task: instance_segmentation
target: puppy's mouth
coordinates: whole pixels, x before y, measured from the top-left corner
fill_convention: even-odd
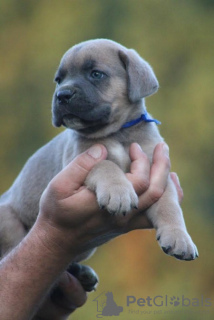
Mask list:
[[[54,105],[53,112],[53,124],[58,127],[62,125],[68,128],[79,131],[83,133],[90,133],[100,130],[103,126],[108,125],[110,117],[111,111],[111,106],[107,105],[98,106],[92,109],[88,108],[80,108],[70,107],[68,111],[68,107],[64,108],[63,109],[61,105],[60,108],[56,105]]]
[[[105,121],[99,120],[94,121],[90,120],[90,121],[83,119],[80,118],[80,117],[70,114],[66,115],[64,115],[62,119],[62,125],[63,125],[67,128],[73,129],[79,131],[89,132],[93,132],[98,130],[103,127]]]

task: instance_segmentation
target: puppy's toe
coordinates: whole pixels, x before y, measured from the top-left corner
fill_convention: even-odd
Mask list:
[[[125,215],[134,208],[136,208],[138,205],[138,198],[136,194],[136,193],[131,190],[126,190],[119,192],[117,195],[117,201],[115,198],[114,203],[117,203],[118,211],[117,209],[116,214],[121,215]],[[120,203],[120,206],[118,206],[119,205]]]
[[[121,203],[120,214],[122,213],[124,215],[132,209],[135,208],[139,207],[138,206],[138,198],[136,194],[134,193],[135,194],[123,195],[123,197],[121,199]]]
[[[137,207],[138,205],[138,198],[131,184],[130,185],[128,184],[124,185],[118,184],[119,185],[114,185],[109,188],[105,188],[104,192],[97,191],[97,197],[99,205],[103,210],[104,208],[108,210],[110,214],[115,215],[126,215],[132,209]]]
[[[176,259],[189,261],[192,260],[196,259],[198,257],[198,253],[197,248],[189,235],[185,230],[179,229],[173,229],[169,227],[165,227],[157,230],[157,239],[163,251],[167,254],[175,257]]]

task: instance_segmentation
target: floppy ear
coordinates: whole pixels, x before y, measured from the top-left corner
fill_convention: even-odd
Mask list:
[[[136,51],[132,49],[125,50],[119,50],[119,56],[124,65],[127,72],[128,78],[128,93],[130,101],[134,103],[147,96],[151,95],[157,91],[159,86],[158,81],[150,65],[138,55]]]

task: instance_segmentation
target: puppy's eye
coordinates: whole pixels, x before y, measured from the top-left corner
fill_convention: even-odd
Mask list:
[[[60,77],[57,77],[53,80],[58,84],[60,84],[61,80]]]
[[[97,70],[93,70],[91,73],[91,77],[94,79],[99,80],[101,79],[106,75],[102,72]]]

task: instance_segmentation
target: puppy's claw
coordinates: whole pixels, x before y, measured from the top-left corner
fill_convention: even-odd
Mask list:
[[[184,253],[183,251],[181,255],[177,254],[172,255],[177,259],[179,260],[183,260],[183,259],[185,255],[185,251]]]
[[[118,211],[108,210],[109,213],[113,216],[115,216],[117,212]]]
[[[164,252],[164,253],[168,254],[171,249],[171,246],[166,246],[168,247],[162,247],[162,249]]]
[[[199,255],[196,245],[195,248],[195,255],[197,259],[199,256]]]

